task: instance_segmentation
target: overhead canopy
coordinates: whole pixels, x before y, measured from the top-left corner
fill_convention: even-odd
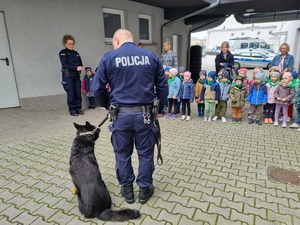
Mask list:
[[[132,1],[158,7],[164,9],[164,19],[171,21],[183,18],[185,25],[192,25],[194,30],[203,28],[205,24],[213,24],[221,23],[229,16],[233,14],[238,22],[244,24],[249,23],[272,22],[279,21],[296,20],[300,19],[300,0],[219,0],[221,1],[215,0],[130,0]],[[210,4],[215,6],[209,9]],[[215,5],[216,1],[219,3]]]

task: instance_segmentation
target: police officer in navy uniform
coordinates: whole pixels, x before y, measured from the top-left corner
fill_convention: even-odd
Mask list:
[[[137,151],[139,162],[138,173],[136,181],[139,188],[139,202],[143,204],[147,202],[154,192],[153,180],[154,164],[154,148],[158,133],[158,129],[153,122],[153,117],[151,109],[157,97],[160,101],[160,106],[165,105],[168,93],[168,88],[167,81],[162,64],[155,54],[143,48],[137,47],[133,42],[133,36],[128,30],[120,29],[115,32],[113,39],[113,44],[114,50],[105,54],[101,60],[94,78],[93,88],[95,97],[101,107],[115,111],[109,128],[112,133],[111,139],[114,150],[116,162],[115,168],[117,178],[121,187],[121,194],[129,204],[134,202],[133,184],[135,177],[131,161],[134,145]],[[105,85],[109,84],[111,90],[109,93]]]
[[[68,34],[64,35],[62,40],[63,44],[66,48],[59,52],[60,61],[62,66],[62,83],[63,87],[67,94],[67,102],[69,110],[71,116],[76,116],[85,114],[81,111],[82,106],[81,89],[81,85],[80,74],[83,68],[81,58],[78,52],[73,49],[75,44],[75,40],[73,36]]]

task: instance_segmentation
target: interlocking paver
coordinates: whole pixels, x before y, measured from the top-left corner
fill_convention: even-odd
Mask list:
[[[271,220],[278,221],[283,224],[292,224],[292,219],[291,215],[283,214],[274,213],[273,211],[268,211],[267,214],[267,219],[273,221]]]
[[[207,212],[213,214],[218,214],[227,219],[231,218],[230,217],[231,209],[228,207],[223,207],[217,206],[213,203],[211,203],[210,205],[209,203],[209,207],[207,211]]]
[[[12,220],[12,222],[18,222],[20,224],[32,224],[36,219],[37,221],[38,216],[30,215],[32,214],[28,213],[28,211],[25,211]]]
[[[267,219],[267,209],[263,208],[257,208],[253,206],[247,205],[249,204],[244,204],[243,212],[247,214],[252,214],[257,215],[264,219]]]
[[[239,221],[244,222],[250,225],[251,224],[255,224],[254,221],[254,215],[252,214],[248,214],[242,213],[234,209],[231,211],[230,220],[237,221]]]
[[[218,215],[219,214],[213,214],[206,212],[208,211],[204,211],[201,209],[197,209],[195,213],[194,220],[202,220],[211,225],[216,224],[218,223],[216,223]]]

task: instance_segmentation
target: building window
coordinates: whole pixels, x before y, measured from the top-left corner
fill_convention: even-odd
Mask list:
[[[120,10],[111,9],[105,8],[103,8],[103,15],[104,27],[105,41],[112,42],[113,34],[114,36],[115,31],[121,28],[124,28],[124,12]]]
[[[234,36],[234,33],[231,33],[231,36]]]
[[[257,35],[260,35],[262,33],[259,31],[258,30]]]
[[[241,43],[241,49],[247,49],[248,47],[248,43]]]
[[[244,32],[243,33],[242,31],[241,36],[244,36]]]
[[[145,43],[152,43],[152,31],[151,20],[151,16],[142,14],[139,14],[139,36],[140,42]]]

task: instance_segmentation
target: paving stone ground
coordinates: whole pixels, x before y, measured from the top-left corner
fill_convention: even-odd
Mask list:
[[[112,198],[113,208],[132,208],[139,209],[143,215],[139,219],[117,224],[169,225],[173,224],[194,225],[300,225],[300,187],[267,180],[266,171],[268,167],[276,167],[300,172],[300,132],[271,125],[249,125],[245,121],[241,124],[233,124],[230,120],[226,123],[221,122],[205,123],[196,116],[196,108],[194,104],[191,122],[162,118],[160,120],[163,138],[162,145],[164,164],[156,167],[154,178],[155,192],[153,197],[144,205],[137,203],[130,205],[125,202],[121,196],[114,169],[114,156],[106,123],[102,128],[100,136],[96,144],[96,156],[100,165],[101,171]],[[0,224],[29,224],[33,225],[54,224],[78,225],[83,224],[113,224],[95,219],[86,219],[80,214],[76,205],[76,197],[71,194],[72,185],[68,171],[70,149],[75,132],[72,122],[83,123],[87,120],[96,125],[104,118],[105,112],[99,109],[86,111],[86,115],[75,118],[70,116],[64,111],[24,111],[17,108],[0,110],[1,125],[0,142]],[[137,172],[137,156],[135,152],[132,161]],[[135,183],[135,195],[138,196],[138,188]]]

